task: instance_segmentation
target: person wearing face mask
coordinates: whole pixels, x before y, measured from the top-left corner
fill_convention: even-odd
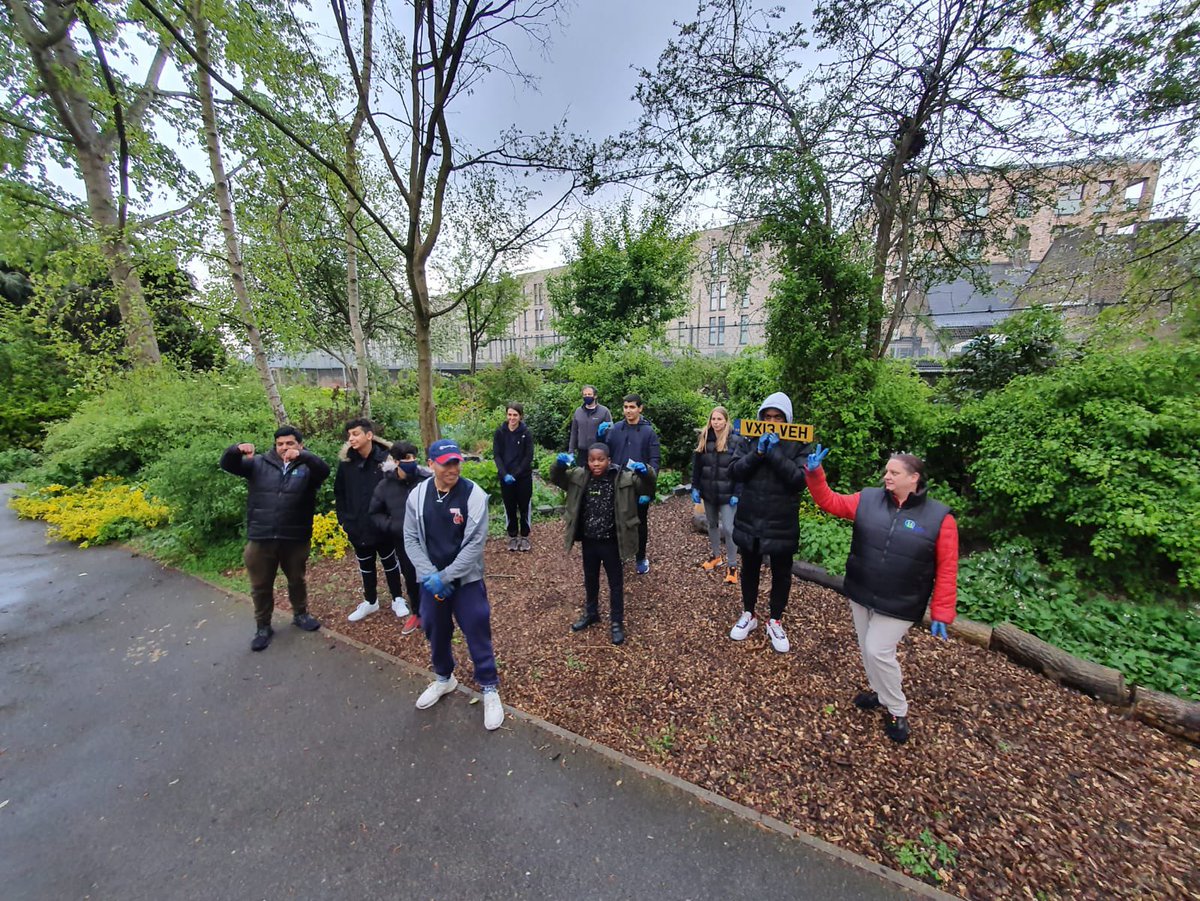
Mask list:
[[[404,621],[401,631],[402,636],[410,634],[420,626],[420,587],[415,568],[405,549],[404,538],[404,520],[407,501],[411,491],[432,475],[430,471],[418,465],[417,458],[418,448],[409,441],[397,441],[390,446],[387,458],[382,464],[383,476],[375,488],[368,507],[368,514],[376,531],[395,546],[401,572],[411,600],[411,612]]]
[[[531,551],[530,533],[531,503],[533,488],[533,438],[523,419],[523,406],[515,401],[506,406],[506,420],[496,430],[493,437],[493,460],[496,465],[506,517],[506,530],[509,537],[508,551]]]
[[[579,455],[587,453],[589,448],[598,440],[597,435],[600,424],[604,422],[613,422],[610,410],[598,402],[595,386],[585,385],[582,389],[582,405],[573,413],[570,429],[570,434],[567,453]]]
[[[885,734],[897,744],[909,740],[908,703],[902,689],[901,672],[895,649],[914,623],[921,621],[928,605],[931,617],[931,634],[946,641],[948,624],[955,619],[958,551],[958,528],[948,506],[927,497],[923,460],[911,454],[893,453],[886,464],[881,488],[866,488],[852,495],[837,494],[829,488],[821,462],[829,451],[818,444],[806,461],[809,491],[817,505],[825,512],[853,522],[852,542],[846,565],[844,591],[849,601],[869,689],[859,692],[852,701],[862,711],[882,709]]]

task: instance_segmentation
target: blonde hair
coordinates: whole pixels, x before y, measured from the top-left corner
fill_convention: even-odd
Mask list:
[[[704,453],[707,449],[707,437],[711,424],[712,413],[721,413],[725,419],[725,427],[720,431],[713,429],[716,440],[716,452],[722,452],[726,451],[732,431],[732,424],[727,409],[722,406],[717,406],[711,411],[705,426],[699,430],[699,436],[695,453]]]

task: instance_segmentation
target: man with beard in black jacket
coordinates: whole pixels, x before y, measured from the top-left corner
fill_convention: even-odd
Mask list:
[[[274,606],[274,581],[281,567],[287,580],[289,600],[293,610],[293,624],[305,631],[316,631],[321,623],[307,612],[306,564],[310,551],[317,490],[328,476],[331,469],[320,457],[304,449],[302,433],[292,426],[284,426],[275,431],[273,450],[257,455],[254,444],[244,443],[228,447],[220,459],[221,469],[248,480],[247,519],[247,541],[244,558],[255,610],[256,632],[251,644],[252,651],[261,651],[268,646],[273,635],[271,623]]]

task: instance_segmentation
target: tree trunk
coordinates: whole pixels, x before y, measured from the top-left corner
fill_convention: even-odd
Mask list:
[[[103,133],[94,118],[96,98],[83,92],[93,83],[83,75],[80,59],[70,34],[75,15],[72,5],[44,4],[40,14],[35,14],[34,5],[23,0],[5,0],[5,5],[31,55],[40,83],[70,141],[84,184],[92,224],[98,232],[114,290],[131,362],[136,366],[157,365],[161,359],[154,326],[128,242],[125,225],[114,201],[112,171],[113,139]]]
[[[429,319],[418,315],[414,320],[414,328],[417,360],[419,398],[419,419],[422,441],[426,447],[440,437],[436,406],[434,401],[432,356]]]
[[[1134,690],[1133,713],[1136,718],[1164,731],[1183,737],[1194,743],[1200,743],[1200,702],[1185,700],[1172,695],[1136,686]]]
[[[347,310],[355,357],[355,388],[359,403],[359,414],[370,417],[371,404],[367,347],[361,319],[361,301],[358,270],[357,246],[358,236],[355,225],[360,206],[354,192],[348,191],[345,238],[347,278]],[[367,115],[366,103],[371,91],[371,78],[373,67],[373,14],[374,0],[362,0],[363,25],[361,78],[363,94],[358,97],[355,114],[346,137],[347,176],[360,191],[362,182],[357,160],[357,142]]]
[[[469,342],[469,374],[475,375],[477,371],[477,360],[479,348],[479,343],[472,338]]]
[[[1003,623],[993,628],[991,648],[1004,653],[1016,662],[1057,681],[1113,704],[1129,706],[1130,696],[1122,674],[1117,670],[1078,658],[1008,623]]]
[[[219,129],[215,113],[211,80],[203,66],[197,66],[197,83],[208,155],[214,182],[214,190],[225,240],[227,260],[234,292],[247,334],[256,368],[277,423],[282,426],[288,423],[288,417],[269,362],[258,326],[256,314],[245,282],[243,261],[230,189],[221,154]],[[192,3],[197,55],[206,63],[211,59],[207,23],[203,16],[200,1]]]

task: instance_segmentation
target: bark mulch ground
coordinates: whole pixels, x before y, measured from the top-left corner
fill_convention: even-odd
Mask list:
[[[614,648],[605,623],[575,635],[568,630],[583,603],[579,551],[566,555],[559,523],[536,525],[531,553],[509,553],[503,540],[490,539],[485,554],[503,701],[893,868],[913,870],[910,853],[944,841],[956,859],[933,861],[945,889],[967,898],[1200,898],[1200,751],[982,649],[952,640],[946,644],[915,628],[900,648],[913,732],[909,744],[897,747],[883,735],[879,715],[860,712],[849,701],[865,684],[846,600],[832,591],[806,583],[794,584],[784,621],[793,648],[788,655],[773,652],[761,627],[744,642],[729,641],[728,632],[741,609],[738,590],[699,570],[708,542],[691,529],[691,505],[677,498],[651,512],[650,575],[638,577],[626,569],[626,644]],[[390,611],[353,624],[344,619],[359,599],[357,568],[350,558],[310,564],[311,611],[335,629],[411,662],[428,666],[428,649],[420,631],[403,638]],[[460,679],[471,673],[465,645],[455,644]]]

